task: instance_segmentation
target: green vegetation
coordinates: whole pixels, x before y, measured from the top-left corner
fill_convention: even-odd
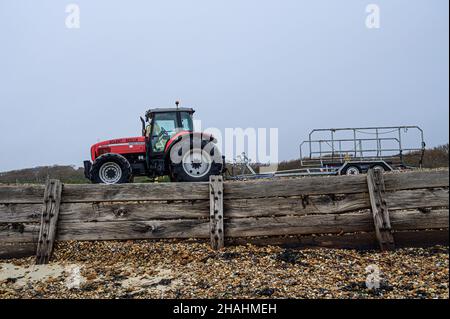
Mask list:
[[[64,166],[54,165],[52,166],[46,166],[16,170],[0,173],[0,183],[16,184],[14,183],[22,184],[27,183],[40,184],[44,183],[49,178],[60,179],[64,183],[74,184],[89,183],[89,182],[84,176],[84,169],[73,166]]]
[[[430,168],[449,167],[449,143],[442,145],[438,146],[431,149],[427,149],[424,154],[423,165],[424,168]],[[412,165],[416,165],[420,157],[420,153],[413,153],[405,155],[405,163]]]

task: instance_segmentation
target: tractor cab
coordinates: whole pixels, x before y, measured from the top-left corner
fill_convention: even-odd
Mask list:
[[[195,111],[191,108],[157,108],[148,110],[145,115],[145,120],[141,117],[142,125],[142,135],[145,136],[150,152],[154,154],[164,152],[167,142],[178,133],[183,132],[193,132],[193,121],[192,116]]]

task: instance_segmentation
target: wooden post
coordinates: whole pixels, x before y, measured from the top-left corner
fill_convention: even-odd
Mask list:
[[[212,248],[216,250],[220,249],[224,247],[224,237],[223,214],[223,176],[210,176],[210,216],[210,232],[211,244]]]
[[[55,239],[61,199],[62,185],[59,180],[51,179],[46,182],[44,194],[44,200],[41,218],[41,222],[37,247],[36,258],[36,264],[47,264],[51,256]]]
[[[383,176],[381,170],[375,169],[377,170],[369,169],[367,176],[367,180],[369,192],[371,206],[375,229],[376,235],[380,248],[382,251],[395,249],[394,242],[387,204],[384,197],[385,191],[385,186]]]

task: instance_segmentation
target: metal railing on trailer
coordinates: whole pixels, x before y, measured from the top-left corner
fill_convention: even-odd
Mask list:
[[[391,126],[383,127],[378,127],[337,128],[319,129],[314,129],[309,134],[309,138],[301,143],[299,148],[300,152],[300,163],[302,167],[320,167],[325,168],[336,167],[341,168],[345,163],[355,165],[359,164],[367,166],[378,163],[382,164],[385,169],[391,169],[399,167],[406,167],[404,160],[404,155],[408,153],[415,152],[420,154],[419,164],[420,168],[422,165],[425,146],[423,130],[417,126]],[[412,131],[419,134],[414,143],[409,140],[405,143],[407,135]],[[307,147],[307,153],[303,152],[305,147]],[[315,138],[318,134],[322,138]]]
[[[256,174],[249,164],[249,160],[243,152],[243,157],[238,157],[242,173],[234,177],[238,179],[283,177],[294,176],[357,174],[366,171],[371,168],[380,169],[388,171],[401,168],[412,168],[405,164],[404,155],[410,153],[419,153],[418,167],[422,166],[425,147],[423,130],[418,126],[381,126],[375,127],[340,128],[314,129],[309,134],[309,138],[300,144],[300,168],[280,171],[269,172],[262,174]],[[419,133],[414,142],[407,140],[407,134],[412,131]],[[307,157],[305,157],[304,147],[308,147]],[[316,135],[322,134],[322,138],[316,140]],[[244,174],[246,167],[251,174]]]

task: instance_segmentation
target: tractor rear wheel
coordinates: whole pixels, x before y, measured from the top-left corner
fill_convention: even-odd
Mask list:
[[[211,146],[207,148],[208,141],[203,141],[201,144],[201,148],[190,147],[182,143],[178,143],[179,145],[174,146],[173,152],[177,152],[181,160],[177,163],[170,162],[170,175],[172,181],[181,182],[196,182],[209,181],[209,176],[214,175],[219,175],[222,173],[223,163],[220,153],[216,145]]]
[[[93,183],[111,184],[115,184],[126,183],[130,182],[132,178],[132,170],[130,164],[126,158],[119,154],[108,153],[100,156],[94,161],[90,174],[90,178]]]

